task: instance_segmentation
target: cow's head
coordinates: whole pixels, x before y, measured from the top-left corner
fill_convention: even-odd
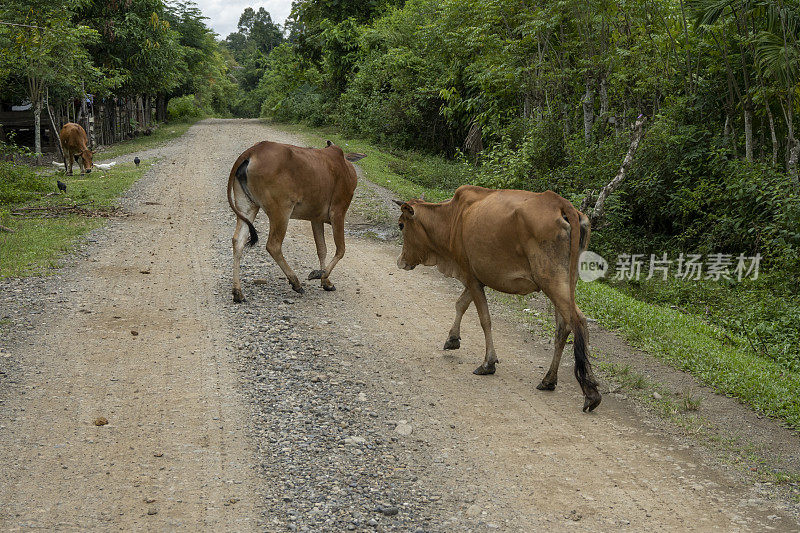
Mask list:
[[[88,149],[81,151],[81,154],[76,155],[76,159],[83,169],[84,173],[90,173],[93,167],[93,163],[92,159],[94,152]]]
[[[399,269],[411,270],[418,265],[433,265],[429,260],[431,249],[431,244],[426,231],[419,218],[415,208],[420,209],[421,200],[412,199],[407,202],[394,201],[401,209],[398,224],[403,236],[403,246],[401,254],[396,261]]]

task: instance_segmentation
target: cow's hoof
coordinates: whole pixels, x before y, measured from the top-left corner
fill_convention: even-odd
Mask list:
[[[536,386],[537,389],[543,391],[551,391],[555,390],[556,386],[556,382],[550,383],[548,383],[543,380],[540,384]]]
[[[235,303],[241,303],[245,301],[246,301],[245,297],[240,289],[234,288],[232,292],[233,292],[233,299]]]
[[[460,337],[452,336],[446,340],[443,349],[446,350],[455,350],[460,348]]]
[[[601,394],[596,390],[593,394],[585,397],[585,402],[583,408],[583,412],[592,411],[601,403],[602,398]]]
[[[304,294],[304,288],[300,285],[299,281],[297,284],[291,283],[291,286],[294,291],[300,294]]]
[[[321,279],[324,274],[325,274],[325,270],[324,270],[319,269],[319,270],[312,270],[308,276],[308,280]]]
[[[326,291],[335,291],[336,289],[335,285],[329,281],[325,282],[324,280],[321,287]]]
[[[484,363],[473,371],[473,374],[478,375],[491,375],[495,373],[496,369],[494,363],[488,364]]]

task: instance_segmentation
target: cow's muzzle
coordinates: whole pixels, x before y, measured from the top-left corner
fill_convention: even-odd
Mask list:
[[[397,261],[397,265],[399,269],[408,270],[412,270],[414,269],[416,265],[410,265],[403,259],[402,255],[399,255]]]

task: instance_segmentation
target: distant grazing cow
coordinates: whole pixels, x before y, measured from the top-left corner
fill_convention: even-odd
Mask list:
[[[92,159],[93,153],[88,147],[88,138],[86,132],[79,124],[73,123],[66,123],[62,128],[60,132],[60,138],[65,160],[65,166],[68,175],[73,175],[73,161],[77,162],[84,173],[89,173],[93,167]]]
[[[269,219],[269,234],[266,246],[268,251],[286,275],[293,289],[299,293],[304,292],[300,282],[282,254],[282,245],[290,219],[310,220],[319,259],[320,269],[311,271],[307,279],[320,279],[324,290],[332,291],[336,288],[329,279],[332,270],[344,254],[344,219],[356,187],[357,175],[351,161],[356,161],[366,156],[362,154],[344,154],[339,147],[330,143],[324,149],[306,148],[285,144],[263,141],[246,150],[235,162],[230,174],[227,189],[228,202],[238,218],[233,238],[233,299],[237,302],[245,301],[240,282],[240,261],[245,244],[252,247],[258,239],[253,222],[260,208],[264,209]],[[331,262],[325,266],[327,250],[324,235],[324,222],[332,225],[336,252]],[[249,228],[249,239],[245,242],[246,232]]]
[[[475,303],[486,342],[485,361],[473,372],[479,375],[494,374],[497,361],[492,339],[491,323],[484,286],[506,293],[523,295],[542,290],[554,304],[556,317],[555,353],[549,370],[537,389],[554,391],[562,352],[569,333],[574,332],[575,375],[585,395],[584,411],[595,409],[602,402],[589,360],[585,318],[575,303],[579,254],[587,248],[590,231],[588,218],[566,200],[551,191],[540,193],[516,190],[494,190],[468,185],[459,188],[451,199],[442,203],[427,203],[418,199],[397,203],[402,207],[399,223],[404,239],[402,252],[397,261],[398,268],[410,270],[419,265],[436,266],[445,275],[459,279],[466,287],[456,303],[456,317],[444,349],[460,348],[460,323],[471,301]]]

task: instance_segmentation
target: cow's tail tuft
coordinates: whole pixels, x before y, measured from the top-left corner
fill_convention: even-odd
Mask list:
[[[569,267],[570,301],[572,307],[570,321],[574,337],[574,352],[575,360],[574,373],[585,394],[592,392],[596,393],[597,382],[593,379],[589,358],[586,325],[579,312],[575,302],[575,288],[577,284],[580,252],[588,245],[590,228],[581,224],[581,216],[571,203],[564,200],[563,215],[570,224],[570,244]]]
[[[242,160],[243,154],[235,163],[230,173],[227,190],[227,195],[230,206],[238,218],[247,224],[249,231],[249,238],[246,244],[248,247],[252,247],[258,242],[258,234],[253,224],[237,207],[233,199],[233,191],[234,179],[238,180],[246,194],[250,197],[247,187],[247,170],[249,163],[248,157]]]
[[[585,324],[576,316],[573,320],[574,350],[575,362],[574,373],[577,380],[583,387],[595,387],[598,385],[592,377],[588,351],[588,344],[586,338]]]

